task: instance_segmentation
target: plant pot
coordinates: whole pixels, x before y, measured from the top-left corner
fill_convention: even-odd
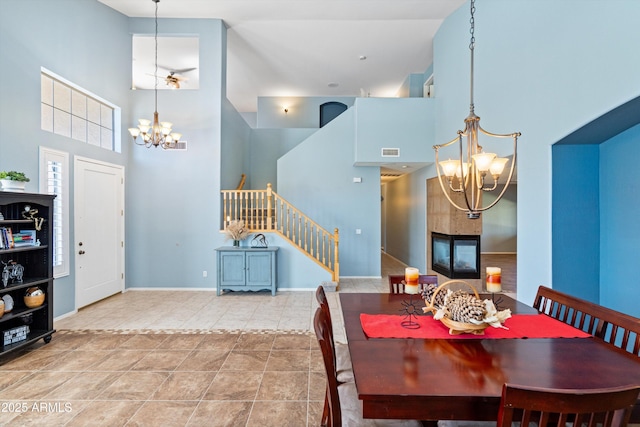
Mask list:
[[[24,192],[25,188],[26,182],[22,181],[18,181],[5,179],[1,179],[0,182],[3,191],[20,192]]]
[[[239,247],[240,245],[240,241],[238,240],[233,240],[233,246],[235,247]]]

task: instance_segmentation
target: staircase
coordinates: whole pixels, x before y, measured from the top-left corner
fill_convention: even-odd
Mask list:
[[[332,234],[320,226],[272,190],[272,185],[268,184],[266,190],[222,190],[223,223],[221,229],[224,230],[231,220],[242,220],[247,228],[253,233],[276,233],[291,243],[295,247],[323,268],[332,274],[332,281],[337,283],[339,279],[339,233],[337,227]]]

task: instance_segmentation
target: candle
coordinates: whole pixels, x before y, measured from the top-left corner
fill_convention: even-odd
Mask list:
[[[418,280],[419,276],[419,269],[411,267],[407,267],[405,270],[405,293],[410,294],[418,294],[419,292]]]
[[[501,282],[501,268],[497,267],[486,267],[486,287],[488,292],[495,293],[502,291]]]

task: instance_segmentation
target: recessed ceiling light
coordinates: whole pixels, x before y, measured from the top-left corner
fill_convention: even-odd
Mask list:
[[[339,84],[334,82],[332,82],[328,84],[328,87],[334,88],[339,86]]]
[[[360,55],[359,57],[359,61],[360,60],[362,61],[367,59],[368,58],[364,55]]]

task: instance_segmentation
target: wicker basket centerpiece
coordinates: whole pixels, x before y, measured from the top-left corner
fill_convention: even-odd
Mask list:
[[[483,335],[486,328],[490,326],[501,327],[505,320],[511,316],[511,311],[507,309],[498,312],[490,299],[481,300],[475,288],[467,282],[460,280],[451,280],[438,285],[427,285],[422,294],[426,304],[422,311],[433,313],[434,319],[439,320],[448,328],[451,335],[466,334]],[[471,289],[471,294],[463,289],[453,290],[450,286],[455,284],[461,284]]]

